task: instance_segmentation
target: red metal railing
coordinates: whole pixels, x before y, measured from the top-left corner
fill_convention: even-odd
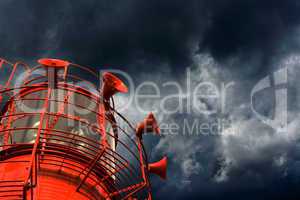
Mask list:
[[[106,132],[99,126],[80,115],[65,113],[64,107],[75,106],[89,112],[93,119],[102,118],[102,114],[98,109],[103,103],[100,88],[90,91],[74,83],[74,81],[83,81],[93,86],[89,81],[85,81],[86,77],[81,77],[77,74],[70,74],[70,68],[78,68],[85,71],[95,77],[99,78],[96,72],[88,68],[79,65],[71,64],[61,72],[57,74],[57,83],[56,88],[49,87],[47,73],[44,72],[38,76],[32,76],[37,69],[45,69],[40,65],[32,68],[22,63],[13,64],[1,59],[0,64],[0,71],[4,66],[10,68],[10,74],[4,85],[0,89],[0,94],[3,98],[2,103],[0,134],[2,141],[0,148],[0,167],[11,159],[19,156],[30,155],[26,160],[10,161],[23,163],[26,169],[26,176],[21,180],[6,180],[5,177],[0,178],[0,198],[13,199],[20,199],[33,198],[34,190],[37,186],[40,173],[45,169],[51,169],[57,172],[63,169],[76,178],[77,182],[76,192],[85,192],[85,187],[92,187],[104,191],[107,199],[126,199],[140,196],[144,199],[151,195],[148,178],[147,167],[148,162],[146,153],[140,140],[135,139],[135,130],[125,117],[120,114],[110,106],[109,115],[104,116],[107,122],[113,124],[116,132]],[[100,139],[74,133],[56,127],[60,121],[70,121],[83,125],[97,135]],[[96,109],[90,109],[76,102],[70,102],[67,95],[62,99],[51,98],[54,90],[61,90],[70,95],[74,94],[88,97],[89,101],[96,105]],[[36,112],[27,112],[18,110],[17,105],[21,102],[37,102],[43,104],[43,109]],[[21,85],[13,86],[13,82],[18,71],[18,67],[26,70],[26,75]],[[39,122],[38,127],[18,125],[19,121],[33,119]],[[28,141],[19,143],[15,138],[25,137],[24,133],[34,134],[34,143]],[[106,143],[106,136],[117,142],[117,148],[114,149]],[[58,104],[57,112],[52,112],[48,109],[50,104]],[[91,192],[89,199],[98,199],[97,192]],[[27,97],[28,94],[38,93],[43,90],[44,97],[39,95]],[[126,127],[121,127],[114,121],[123,121]],[[115,119],[111,118],[113,112]]]

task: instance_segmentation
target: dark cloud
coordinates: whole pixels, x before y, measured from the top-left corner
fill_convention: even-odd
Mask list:
[[[221,1],[217,0],[209,1],[204,0],[200,1],[193,0],[188,2],[178,0],[172,1],[152,1],[146,3],[134,0],[120,1],[86,1],[80,0],[75,3],[71,1],[62,1],[40,2],[31,1],[23,2],[6,0],[1,2],[1,54],[7,56],[15,55],[21,57],[42,55],[46,52],[51,55],[63,55],[75,60],[81,61],[85,63],[113,64],[126,65],[141,59],[150,62],[169,62],[176,67],[185,67],[199,42],[199,51],[209,51],[215,58],[224,58],[238,54],[246,55],[250,52],[258,51],[267,56],[272,55],[278,51],[286,51],[286,49],[279,49],[281,43],[291,35],[300,18],[298,12],[300,6],[298,2],[290,0],[286,1],[274,0],[270,1],[237,0]]]
[[[1,0],[0,5],[0,56],[13,60],[19,59],[32,62],[37,58],[46,56],[63,58],[80,64],[94,66],[113,66],[128,71],[139,79],[141,74],[147,74],[149,80],[160,74],[171,73],[170,77],[181,77],[186,67],[194,63],[194,54],[207,54],[218,64],[216,69],[221,71],[222,79],[235,79],[239,82],[237,99],[244,102],[253,81],[265,77],[281,59],[299,51],[298,31],[300,20],[299,8],[300,4],[297,0],[198,0],[163,0],[144,1],[132,0],[112,0],[40,1]],[[218,138],[217,136],[196,138],[165,138],[159,142],[165,145],[159,150],[170,155],[170,182],[163,187],[156,178],[154,188],[156,199],[218,199],[222,198],[241,199],[294,199],[298,196],[299,172],[297,141],[279,148],[283,152],[274,151],[278,146],[270,146],[262,151],[246,151],[252,139],[259,143],[264,139],[258,136],[250,139],[248,130],[261,131],[269,135],[252,124],[245,129],[246,134],[242,137]],[[279,168],[273,166],[274,159],[282,154],[286,160],[284,166]],[[216,183],[215,177],[226,172],[230,179]],[[225,161],[229,158],[238,161],[238,165],[233,167]],[[182,121],[182,116],[175,115],[172,119]],[[227,144],[220,147],[218,140]],[[247,157],[255,153],[254,160]],[[270,100],[266,99],[260,103],[265,104]],[[188,116],[195,119],[199,116]],[[188,147],[198,147],[193,150]],[[233,103],[236,108],[240,105]],[[299,95],[294,95],[296,100]],[[224,76],[223,70],[227,70]],[[171,68],[166,70],[161,68]],[[243,110],[242,115],[246,115]]]
[[[23,2],[6,0],[1,2],[1,46],[0,51],[2,56],[23,58],[45,56],[64,57],[88,65],[112,65],[127,66],[134,63],[142,65],[139,61],[149,63],[154,66],[158,66],[162,63],[169,63],[175,71],[183,69],[191,63],[191,59],[199,43],[199,52],[209,52],[219,60],[237,55],[242,59],[247,59],[253,54],[260,59],[260,66],[268,64],[272,56],[288,52],[291,48],[281,45],[287,38],[292,37],[293,32],[300,19],[298,12],[300,6],[298,2],[290,0],[286,1],[257,1],[249,0],[243,1],[237,0],[221,1],[217,0],[209,1],[204,0],[200,1],[192,0],[188,2],[178,0],[172,1],[151,1],[146,3],[134,0],[120,1],[86,1],[80,0],[75,3],[71,1],[62,1],[40,2],[31,1]]]
[[[196,1],[192,1],[188,4],[182,1],[153,1],[146,3],[134,0],[122,1],[86,1],[80,0],[75,3],[72,1],[33,2],[3,1],[1,6],[2,16],[1,21],[2,27],[1,31],[2,39],[1,52],[2,56],[35,57],[42,55],[57,56],[62,56],[81,63],[94,65],[119,65],[124,66],[141,60],[149,63],[158,65],[163,62],[170,63],[176,67],[185,67],[190,60],[193,48],[197,42],[197,38],[205,20],[202,20],[203,13],[200,8],[201,4]]]
[[[206,30],[200,47],[210,51],[216,58],[222,58],[239,54],[247,54],[258,51],[267,56],[271,56],[283,49],[279,49],[284,41],[285,42],[286,37],[290,37],[295,28],[299,24],[300,18],[298,13],[300,5],[298,1],[282,1],[278,0],[266,1],[255,1],[247,0],[243,1],[235,0],[229,1],[212,1],[212,7],[214,11],[211,15],[211,23],[207,30]]]

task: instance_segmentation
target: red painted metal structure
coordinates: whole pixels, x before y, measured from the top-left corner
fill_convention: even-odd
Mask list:
[[[135,128],[119,113],[115,110],[113,96],[116,92],[127,92],[127,88],[123,82],[114,75],[108,72],[104,73],[101,79],[97,73],[89,68],[57,59],[40,59],[37,66],[31,67],[21,62],[12,63],[0,58],[0,103],[1,107],[0,120],[0,199],[12,200],[23,199],[51,200],[56,199],[62,200],[137,199],[152,199],[151,188],[148,175],[153,172],[162,178],[166,177],[167,160],[165,158],[158,162],[149,164],[143,142],[143,134],[147,132],[160,133],[154,116],[150,114]],[[101,80],[98,86],[97,80]],[[120,123],[124,124],[121,128]]]

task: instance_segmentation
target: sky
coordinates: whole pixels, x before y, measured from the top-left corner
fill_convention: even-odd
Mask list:
[[[111,68],[124,71],[132,77],[135,87],[150,80],[159,86],[161,94],[159,99],[145,99],[139,103],[146,111],[154,111],[161,125],[177,124],[180,128],[177,133],[171,134],[169,130],[165,130],[160,138],[147,135],[147,149],[151,152],[150,159],[154,161],[165,155],[169,158],[168,180],[164,182],[156,177],[151,178],[155,199],[237,199],[241,200],[280,199],[295,199],[299,198],[300,172],[300,135],[298,131],[300,126],[299,103],[300,25],[300,2],[296,0],[188,0],[155,0],[149,1],[127,0],[79,0],[75,1],[67,0],[38,1],[0,0],[0,56],[13,62],[19,60],[32,64],[40,57],[52,57],[64,59],[100,70],[104,68]],[[217,87],[212,91],[205,90],[204,93],[218,91],[222,94],[220,98],[213,99],[201,96],[188,106],[188,99],[194,95],[195,88],[203,82]],[[225,126],[221,130],[202,133],[196,130],[185,134],[185,125],[193,123],[208,124],[218,123],[220,119]],[[168,110],[174,110],[180,102],[178,98],[162,99],[178,92],[178,88],[164,84],[171,81],[178,83],[182,88],[181,95],[184,108],[172,113],[163,112],[162,101]],[[141,121],[145,117],[145,113],[140,112],[135,104],[121,111],[133,122]],[[129,96],[119,95],[117,101],[122,105]],[[145,94],[153,94],[151,88],[144,88]],[[224,110],[219,107],[222,101]],[[187,87],[190,80],[191,88]]]

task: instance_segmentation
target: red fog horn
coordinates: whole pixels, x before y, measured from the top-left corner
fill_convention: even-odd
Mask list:
[[[153,132],[157,134],[160,134],[160,130],[157,121],[154,116],[152,112],[150,113],[149,113],[147,117],[137,126],[136,135],[140,138],[142,138],[142,135],[147,132]]]
[[[150,173],[158,175],[159,177],[165,180],[167,176],[167,157],[165,156],[164,158],[157,162],[148,164],[148,170]]]
[[[128,90],[127,86],[117,77],[111,73],[107,72],[106,72],[104,73],[103,74],[103,83],[102,90],[103,98],[106,100],[110,100],[108,99],[116,93],[119,92],[126,93]]]

